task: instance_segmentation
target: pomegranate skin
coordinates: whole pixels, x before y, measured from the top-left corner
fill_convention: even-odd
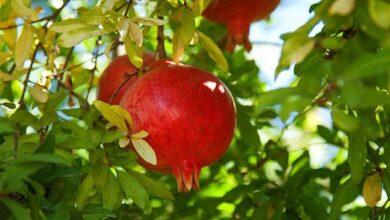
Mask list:
[[[104,71],[100,78],[98,83],[97,98],[99,100],[108,103],[110,102],[111,97],[114,93],[121,85],[126,79],[126,74],[132,75],[134,74],[118,92],[112,100],[110,104],[118,105],[122,97],[129,86],[136,81],[138,77],[135,66],[131,63],[127,55],[122,55],[124,56],[119,56],[112,61],[107,67]],[[150,64],[154,61],[154,55],[151,53],[144,53],[143,58],[144,62],[144,66],[148,66]]]
[[[233,51],[236,44],[243,45],[246,50],[250,51],[252,46],[251,45],[248,38],[249,36],[249,28],[251,23],[255,21],[267,18],[280,2],[280,0],[213,0],[203,13],[203,16],[208,19],[221,23],[227,26],[229,33],[226,48],[229,51]]]
[[[134,133],[144,129],[150,134],[145,139],[151,146],[157,155],[157,165],[150,164],[139,157],[138,162],[146,168],[154,171],[165,172],[171,172],[176,178],[179,193],[199,189],[199,175],[201,168],[214,162],[222,156],[229,146],[233,136],[236,120],[236,114],[235,105],[230,92],[218,78],[204,71],[184,65],[178,65],[170,61],[164,60],[153,65],[148,73],[140,78],[127,90],[120,103],[132,116],[134,123]]]

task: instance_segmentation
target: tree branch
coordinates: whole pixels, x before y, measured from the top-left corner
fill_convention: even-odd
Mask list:
[[[128,14],[131,4],[132,6],[133,1],[131,0],[126,0],[128,1],[126,9],[123,15],[125,16]]]
[[[160,25],[156,28],[158,28],[157,37],[158,44],[157,47],[156,60],[158,60],[163,59],[167,57],[165,49],[164,40],[165,40],[164,33],[164,26],[162,25]],[[161,16],[157,16],[159,17],[157,18],[162,20],[164,18]]]
[[[44,21],[49,21],[55,19],[64,8],[70,1],[71,0],[65,0],[62,6],[58,9],[51,15],[29,22],[29,24],[32,24]],[[25,23],[21,23],[23,24],[17,24],[8,26],[1,28],[0,29],[1,30],[13,29],[14,28],[25,25]]]
[[[23,88],[20,100],[19,101],[19,109],[23,109],[25,108],[25,104],[24,100],[25,94],[27,90],[28,85],[27,85],[30,80],[29,80],[32,70],[39,47],[40,46],[36,45],[34,51],[31,61],[30,65],[27,71],[27,74],[23,83]]]
[[[83,112],[88,109],[88,100],[93,84],[94,76],[97,69],[97,62],[99,54],[99,47],[101,39],[101,37],[100,35],[96,41],[95,46],[96,44],[96,49],[94,59],[94,66],[90,71],[91,74],[86,97],[86,102],[85,102],[83,107],[83,111],[81,115],[83,115]]]

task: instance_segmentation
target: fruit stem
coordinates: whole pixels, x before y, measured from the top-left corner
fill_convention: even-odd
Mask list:
[[[136,70],[136,71],[132,73],[128,73],[126,72],[124,76],[125,78],[125,79],[120,85],[114,92],[111,96],[109,100],[108,104],[111,104],[113,100],[114,100],[118,93],[126,84],[131,78],[137,75],[138,75],[138,70]]]
[[[165,49],[164,40],[165,39],[164,34],[164,26],[162,25],[160,25],[156,28],[158,28],[157,33],[157,39],[158,43],[157,47],[156,60],[158,60],[163,59],[167,57]],[[161,20],[164,18],[161,16],[156,17]]]

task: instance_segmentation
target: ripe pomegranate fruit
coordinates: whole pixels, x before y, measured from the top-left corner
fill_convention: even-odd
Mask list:
[[[114,93],[122,84],[126,79],[126,74],[132,75],[134,74],[118,92],[115,96],[111,101],[111,104],[118,105],[123,95],[129,86],[138,78],[135,66],[130,62],[128,57],[125,54],[124,56],[120,56],[113,60],[107,67],[104,71],[99,80],[98,84],[97,99],[107,103],[109,103],[111,98]],[[151,53],[144,53],[143,58],[144,62],[144,66],[147,66],[153,62],[154,62],[154,55]]]
[[[216,77],[209,73],[189,66],[181,65],[165,60],[160,60],[152,65],[147,73],[136,81],[126,92],[120,103],[132,116],[134,123],[134,133],[145,129],[149,134],[145,139],[156,152],[157,164],[153,166],[139,157],[138,162],[146,168],[154,171],[165,172],[170,172],[175,176],[179,193],[199,189],[199,175],[202,167],[209,165],[220,158],[230,145],[235,126],[235,105],[230,92],[224,84]]]
[[[208,19],[221,23],[227,26],[229,34],[228,36],[226,48],[229,51],[233,51],[236,44],[243,45],[246,50],[250,51],[252,46],[251,45],[248,38],[249,34],[249,30],[250,24],[254,21],[263,19],[269,16],[269,15],[276,7],[279,4],[280,0],[213,0],[207,8],[203,13],[203,16]]]

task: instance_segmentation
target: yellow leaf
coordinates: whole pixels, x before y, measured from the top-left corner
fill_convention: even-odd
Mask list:
[[[119,140],[119,144],[120,148],[124,148],[128,146],[130,142],[131,141],[127,138],[122,138]]]
[[[14,80],[17,78],[14,76],[0,71],[0,80],[5,81],[9,81]]]
[[[127,123],[130,127],[131,129],[133,126],[133,121],[131,117],[131,116],[128,111],[125,110],[125,109],[118,105],[112,105],[111,108],[113,111],[122,116]]]
[[[0,65],[5,64],[3,63],[7,62],[11,55],[7,52],[0,52]]]
[[[368,177],[364,183],[363,190],[363,197],[368,207],[375,207],[378,201],[380,201],[382,193],[382,181],[381,177],[379,173],[376,173]]]
[[[48,94],[40,87],[36,86],[35,87],[29,88],[29,92],[32,97],[38,102],[40,103],[44,103],[47,102],[48,98]]]
[[[104,118],[110,122],[110,123],[118,128],[122,131],[127,134],[128,133],[128,129],[125,122],[131,127],[132,127],[132,120],[130,115],[126,110],[121,107],[117,105],[112,106],[108,104],[98,100],[95,100],[93,104],[102,114]]]
[[[314,47],[315,43],[315,41],[305,36],[298,35],[300,36],[295,36],[291,38],[287,39],[282,49],[282,55],[280,59],[279,64],[281,66],[288,66],[291,64],[297,64],[303,61],[307,55],[311,52]]]
[[[147,132],[143,130],[140,131],[131,135],[131,138],[138,139],[142,139],[148,136],[149,135],[148,132]]]
[[[332,15],[336,15],[345,16],[350,14],[353,10],[355,8],[356,0],[337,0],[333,2],[329,9],[329,14]]]
[[[25,1],[23,0],[12,0],[11,3],[11,7],[13,12],[14,12],[18,15],[26,18],[30,20],[34,20],[38,19],[38,13],[25,5]],[[31,1],[29,0],[27,1],[31,6]]]
[[[28,59],[32,50],[34,42],[32,29],[29,25],[25,25],[16,43],[15,50],[15,60],[16,68],[19,70],[23,68],[24,61]]]
[[[383,0],[369,0],[368,3],[368,8],[369,14],[372,20],[380,27],[386,30],[390,29],[390,3]]]
[[[141,139],[131,138],[131,141],[136,151],[141,158],[147,162],[153,165],[157,165],[157,160],[155,152],[153,149],[145,140]]]
[[[8,0],[0,0],[0,7],[5,4]]]
[[[128,23],[128,33],[130,37],[135,43],[137,46],[138,47],[142,47],[143,41],[143,35],[141,30],[134,22],[130,21]]]
[[[222,51],[220,49],[211,38],[199,31],[196,31],[196,33],[199,38],[199,40],[202,44],[210,57],[211,58],[215,61],[218,67],[222,70],[226,72],[228,72],[229,66],[224,56]]]

